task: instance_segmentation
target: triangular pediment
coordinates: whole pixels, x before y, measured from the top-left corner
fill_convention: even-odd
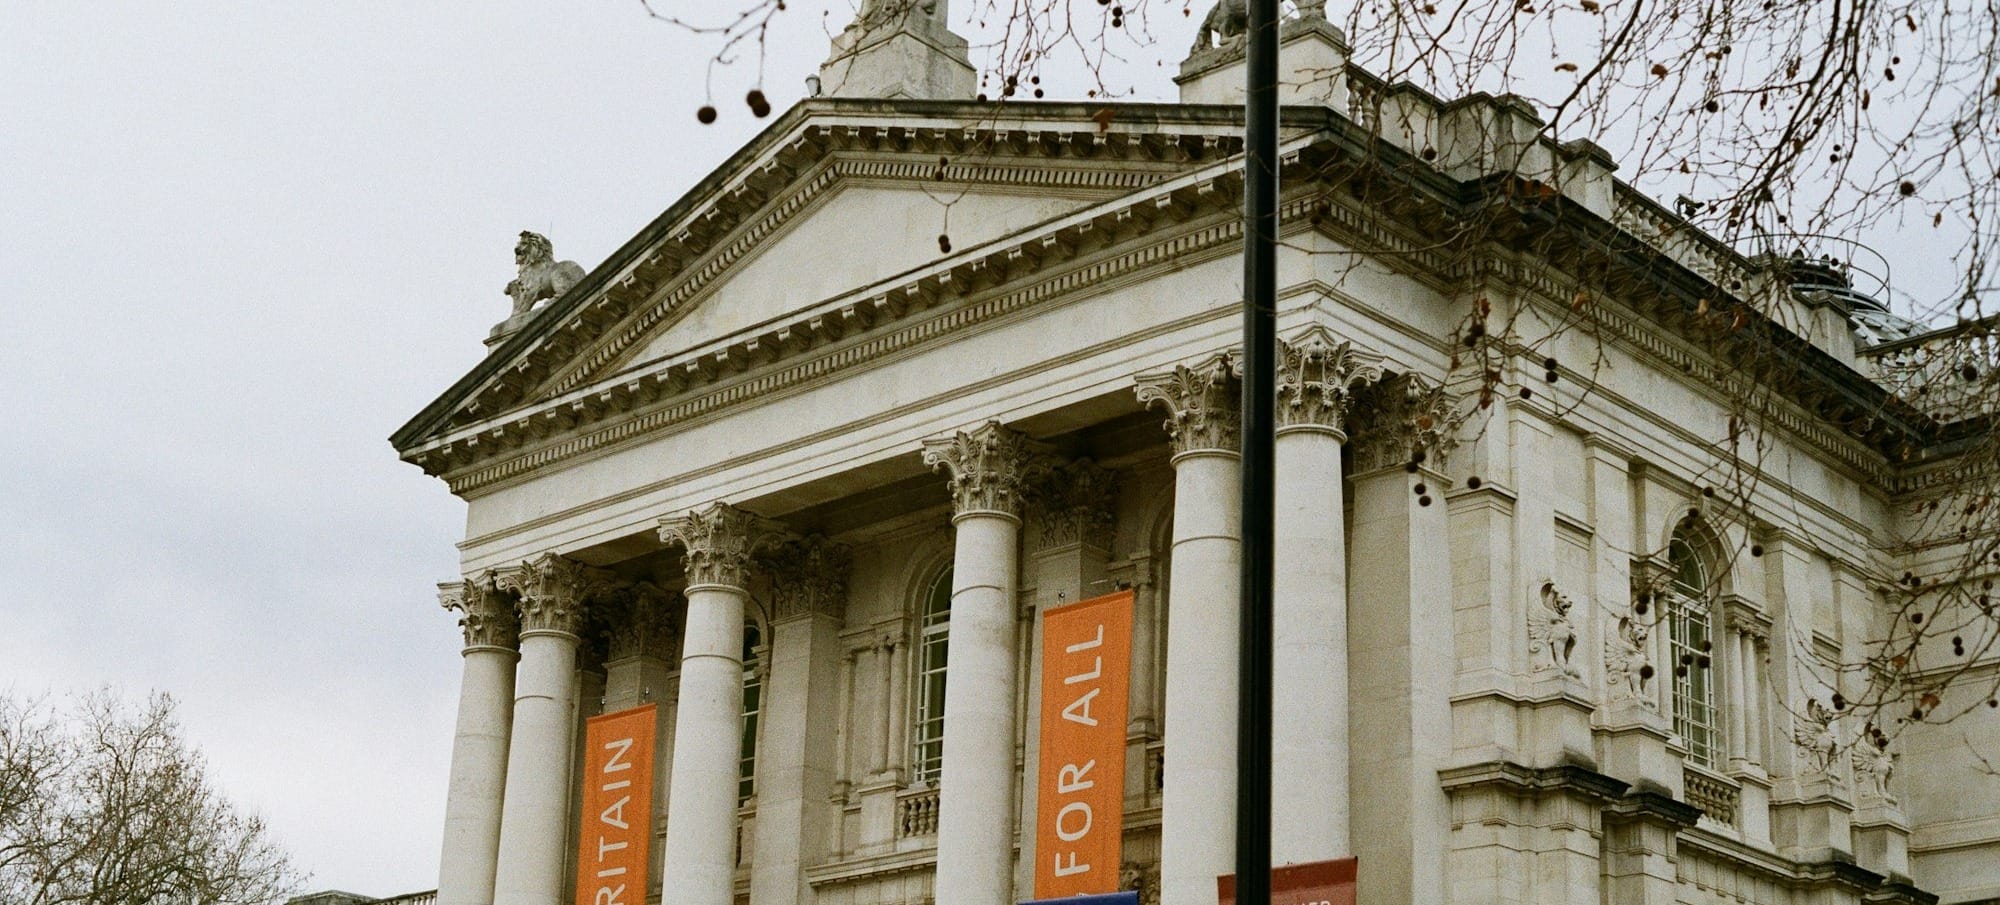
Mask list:
[[[1003,121],[990,104],[832,99],[803,103],[724,164],[564,296],[548,304],[474,370],[390,439],[405,452],[564,398],[637,366],[770,323],[834,296],[896,278],[958,252],[1021,236],[1077,210],[1103,204],[1220,160],[1239,145],[1240,124],[1229,111],[1185,107],[1174,122],[1161,107],[1052,104],[1016,109]]]
[[[1053,193],[973,186],[942,193],[929,186],[884,181],[854,183],[832,190],[825,201],[794,219],[783,231],[762,243],[710,290],[625,353],[597,368],[591,379],[614,374],[628,366],[677,354],[707,342],[772,322],[813,303],[888,280],[935,261],[951,248],[977,247],[1116,195],[1114,189]]]

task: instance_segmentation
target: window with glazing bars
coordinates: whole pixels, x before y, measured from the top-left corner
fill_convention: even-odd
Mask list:
[[[1674,668],[1673,705],[1675,729],[1689,748],[1688,760],[1709,769],[1721,769],[1724,756],[1715,672],[1712,666],[1712,618],[1705,568],[1693,547],[1678,537],[1670,545],[1669,556],[1673,576],[1666,603],[1671,662]]]
[[[915,784],[926,785],[935,783],[941,770],[949,620],[953,571],[947,567],[929,587],[921,609],[918,630],[914,700],[915,704],[912,767],[912,779]]]
[[[743,807],[755,793],[755,773],[762,686],[757,654],[762,645],[761,633],[753,622],[745,625],[743,647],[743,712],[739,766],[738,805]]]

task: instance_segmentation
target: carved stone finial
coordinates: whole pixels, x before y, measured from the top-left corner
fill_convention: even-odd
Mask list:
[[[631,588],[624,596],[627,602],[622,618],[613,624],[609,634],[607,661],[643,656],[671,659],[675,658],[675,641],[678,630],[675,598],[673,594],[650,583],[640,583]]]
[[[955,514],[961,516],[975,512],[995,512],[1018,518],[1022,515],[1024,489],[1049,466],[1039,446],[1019,432],[992,420],[970,432],[959,432],[948,438],[925,441],[922,452],[923,462],[934,470],[947,472],[953,497]]]
[[[497,573],[497,586],[516,594],[521,633],[555,632],[579,635],[589,599],[614,588],[615,584],[607,573],[583,565],[565,557],[551,553],[525,563],[518,569]]]
[[[1301,20],[1315,20],[1326,21],[1326,0],[1294,0]]]
[[[1190,51],[1191,55],[1213,50],[1232,47],[1242,42],[1248,30],[1248,12],[1246,0],[1219,0],[1202,21]]]
[[[747,570],[754,555],[772,545],[790,539],[791,533],[781,524],[719,501],[681,515],[661,519],[660,538],[669,545],[684,547],[687,580],[690,587],[708,584],[719,584],[743,588],[747,582]]]
[[[1581,678],[1582,674],[1571,658],[1577,642],[1577,634],[1569,615],[1574,602],[1556,587],[1553,581],[1544,581],[1540,591],[1541,606],[1530,608],[1528,631],[1530,643],[1529,649],[1535,673],[1552,672],[1572,678]]]
[[[1378,356],[1354,349],[1351,343],[1339,340],[1324,326],[1314,325],[1278,345],[1277,397],[1275,410],[1277,427],[1317,426],[1328,427],[1345,434],[1346,420],[1355,388],[1383,379],[1383,360]]]
[[[1605,657],[1606,675],[1613,703],[1634,703],[1648,710],[1655,710],[1658,706],[1651,692],[1650,683],[1656,673],[1647,653],[1650,630],[1644,622],[1627,615],[1619,617],[1614,635],[1605,640]]]
[[[1225,355],[1215,354],[1191,366],[1177,366],[1169,371],[1140,375],[1137,379],[1136,395],[1140,404],[1147,407],[1157,404],[1169,410],[1166,426],[1175,455],[1210,450],[1240,453],[1240,387]]]
[[[517,317],[528,312],[543,300],[559,297],[584,278],[585,270],[574,261],[555,261],[551,240],[539,234],[523,230],[514,249],[514,255],[518,270],[517,278],[507,285],[505,292],[513,301],[511,316]]]
[[[799,540],[789,541],[770,550],[763,558],[765,567],[772,577],[772,593],[775,618],[780,620],[805,614],[840,615],[845,608],[847,579],[852,563],[852,552],[846,545],[833,542],[818,534]]]
[[[516,648],[518,644],[518,621],[511,602],[498,588],[494,572],[489,571],[476,576],[469,576],[462,582],[438,584],[441,605],[444,609],[460,613],[459,625],[463,631],[465,648],[485,647]]]
[[[1035,490],[1036,512],[1034,523],[1037,548],[1045,548],[1080,542],[1091,542],[1108,550],[1112,544],[1118,486],[1116,473],[1101,467],[1089,459],[1079,459],[1050,469]]]
[[[1415,461],[1424,466],[1440,470],[1458,444],[1458,429],[1467,415],[1459,410],[1458,399],[1438,385],[1417,375],[1405,374],[1369,387],[1365,397],[1371,410],[1366,429],[1357,431],[1354,450],[1356,473],[1399,466]]]

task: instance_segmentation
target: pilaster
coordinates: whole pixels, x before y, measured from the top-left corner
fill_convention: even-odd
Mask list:
[[[821,795],[835,781],[839,702],[828,690],[838,688],[843,658],[839,636],[852,557],[847,547],[816,535],[779,546],[763,558],[772,580],[773,614],[768,658],[769,678],[763,715],[765,744],[759,754],[755,860],[752,866],[751,900],[767,905],[794,905],[812,900],[804,869],[824,861],[833,853],[827,842],[834,820]]]
[[[1451,647],[1438,643],[1437,630],[1453,623],[1450,577],[1437,563],[1450,561],[1447,515],[1431,494],[1444,486],[1441,466],[1455,446],[1455,401],[1439,388],[1407,375],[1373,388],[1371,417],[1356,435],[1352,542],[1348,554],[1351,623],[1348,653],[1352,672],[1372,679],[1352,692],[1349,735],[1372,740],[1351,752],[1352,823],[1367,830],[1353,839],[1359,864],[1358,895],[1362,901],[1429,902],[1448,900],[1445,871],[1450,832],[1450,804],[1438,779],[1453,749],[1451,699],[1453,669]]]

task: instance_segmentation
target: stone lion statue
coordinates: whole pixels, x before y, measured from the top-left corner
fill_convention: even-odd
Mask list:
[[[1220,0],[1202,22],[1190,52],[1196,53],[1234,44],[1242,40],[1248,29],[1247,0]],[[1219,33],[1221,41],[1215,39]]]
[[[504,293],[513,299],[512,316],[519,316],[529,311],[542,300],[559,297],[583,278],[585,271],[574,261],[555,261],[551,240],[537,233],[522,231],[514,250],[515,259],[518,269],[518,277],[507,285]]]

